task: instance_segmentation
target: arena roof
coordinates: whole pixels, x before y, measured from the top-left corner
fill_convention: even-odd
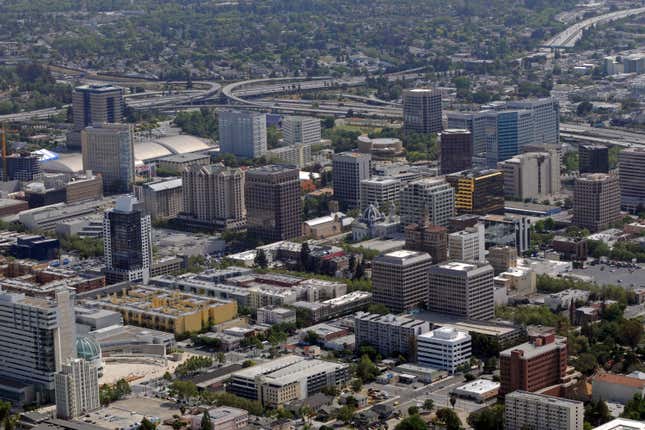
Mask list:
[[[207,142],[197,137],[190,135],[183,134],[179,135],[171,136],[155,139],[155,142],[166,148],[174,154],[180,154],[208,150],[210,147]]]

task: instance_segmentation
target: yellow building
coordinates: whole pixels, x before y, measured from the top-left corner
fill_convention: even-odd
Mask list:
[[[98,298],[90,302],[102,308],[120,312],[123,318],[124,324],[130,324],[142,327],[171,332],[177,335],[199,331],[210,326],[231,320],[237,316],[237,302],[220,300],[174,291],[145,286],[140,286],[132,289],[124,288],[121,292]]]
[[[504,182],[503,173],[498,170],[488,169],[490,170],[470,170],[454,173],[446,176],[446,180],[452,185],[455,190],[455,208],[459,214],[470,213],[483,215],[491,213],[496,213],[504,210],[504,192],[503,188]]]

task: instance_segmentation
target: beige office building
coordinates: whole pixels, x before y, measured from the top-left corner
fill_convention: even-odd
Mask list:
[[[480,264],[454,261],[432,266],[429,271],[429,286],[428,309],[432,311],[461,316],[468,319],[485,320],[492,319],[495,313],[494,302],[494,294],[493,267],[487,264]]]
[[[552,154],[545,152],[531,152],[529,153],[519,154],[498,164],[498,168],[504,173],[504,194],[507,196],[522,199],[542,199],[547,197],[560,191],[560,164],[559,159],[554,162]]]
[[[396,313],[401,313],[417,308],[427,300],[428,284],[428,270],[433,262],[429,254],[413,251],[401,250],[375,257],[372,264],[373,302],[387,306],[390,311]]]
[[[243,228],[246,224],[246,213],[244,189],[245,185],[245,173],[240,169],[229,168],[222,165],[211,165],[205,166],[193,165],[186,168],[182,173],[183,191],[183,212],[186,216],[220,229],[236,229]]]
[[[174,218],[183,210],[183,193],[182,178],[159,178],[159,179],[139,186],[135,186],[135,195],[139,201],[143,202],[146,212],[150,214],[153,220],[162,220]]]
[[[131,192],[135,174],[134,168],[135,164],[132,126],[125,124],[95,124],[84,129],[81,134],[83,170],[90,170],[96,173],[101,173],[104,191],[118,193],[126,193]]]
[[[372,204],[381,209],[387,208],[388,209],[394,204],[398,203],[401,189],[401,180],[397,178],[387,177],[374,177],[370,179],[361,180],[361,210],[365,210],[370,204]]]
[[[67,419],[74,419],[88,412],[96,410],[100,407],[98,375],[98,370],[95,365],[81,358],[76,358],[68,361],[62,365],[62,370],[55,375],[56,412],[58,418]]]
[[[612,223],[620,220],[621,196],[618,178],[613,175],[598,173],[585,174],[575,179],[573,209],[574,213],[573,220],[573,224],[581,228],[586,228],[593,232],[600,231],[609,228]]]

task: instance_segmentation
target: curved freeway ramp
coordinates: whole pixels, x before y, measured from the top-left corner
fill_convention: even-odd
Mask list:
[[[637,8],[613,12],[593,17],[574,24],[545,42],[542,47],[554,49],[559,48],[573,48],[578,41],[582,37],[583,31],[595,25],[606,23],[645,13],[645,7]]]

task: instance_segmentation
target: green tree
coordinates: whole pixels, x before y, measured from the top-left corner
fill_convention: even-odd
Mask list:
[[[389,310],[384,304],[378,303],[373,303],[368,306],[368,312],[371,313],[385,315],[391,312]]]
[[[217,359],[218,363],[224,363],[226,360],[225,354],[221,351],[217,353]]]
[[[635,420],[645,421],[645,398],[640,393],[636,393],[631,400],[627,402],[621,415],[622,417]]]
[[[197,386],[191,381],[176,380],[171,383],[169,387],[169,391],[171,395],[180,399],[187,401],[192,398],[197,396],[198,392]]]
[[[619,341],[623,344],[628,346],[634,349],[639,345],[643,337],[643,326],[642,322],[636,319],[629,319],[621,322],[620,327],[619,337]]]
[[[398,424],[396,425],[395,430],[427,430],[428,428],[427,424],[423,420],[418,414],[414,414],[404,419]]]
[[[362,380],[364,384],[365,383],[373,381],[375,379],[379,372],[377,367],[367,355],[363,355],[360,360],[356,368],[356,376]]]
[[[423,404],[423,408],[428,411],[430,411],[433,409],[434,405],[434,403],[432,399],[426,399]]]
[[[142,430],[154,430],[156,429],[156,425],[154,424],[149,420],[145,417],[141,421],[139,429]]]
[[[359,378],[355,378],[357,379],[353,379],[351,385],[353,391],[356,392],[360,392],[362,388],[363,384],[361,379]]]
[[[408,409],[408,415],[412,416],[413,415],[418,415],[419,413],[419,408],[416,406],[410,406]]]
[[[504,405],[501,404],[497,404],[490,407],[484,408],[470,414],[467,420],[468,424],[475,430],[500,430],[504,428]]]
[[[347,405],[343,405],[338,411],[337,414],[337,418],[346,424],[350,423],[352,420],[355,412],[355,408],[352,407]]]
[[[611,420],[612,418],[606,403],[601,399],[597,401],[592,401],[588,403],[585,407],[584,420],[588,422],[595,427],[599,426]]]
[[[256,255],[254,261],[255,266],[264,269],[268,267],[268,262],[265,251],[263,249],[259,249],[256,251]]]
[[[208,411],[204,411],[201,421],[200,426],[200,430],[212,430],[212,423],[210,415]]]
[[[459,430],[462,425],[461,421],[457,414],[452,409],[446,408],[441,408],[436,413],[436,419],[442,424],[446,426],[446,430]]]

